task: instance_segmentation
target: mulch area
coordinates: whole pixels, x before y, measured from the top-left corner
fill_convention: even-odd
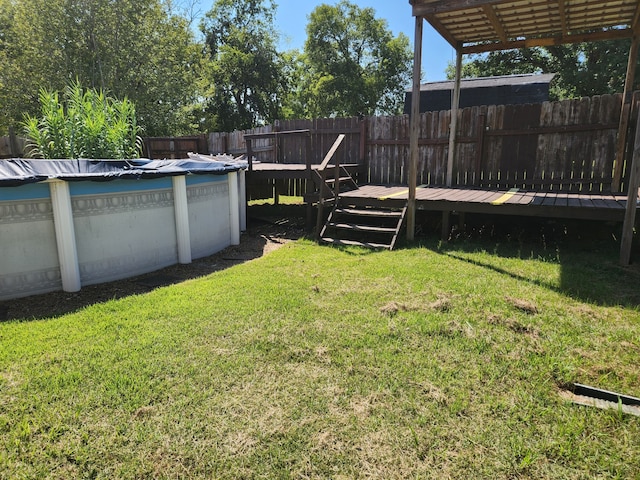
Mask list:
[[[21,320],[28,320],[54,317],[79,310],[90,305],[124,297],[148,292],[159,287],[182,282],[186,280],[201,277],[262,256],[289,242],[300,238],[305,235],[304,222],[297,218],[290,219],[282,218],[250,218],[247,223],[247,231],[242,233],[240,245],[229,247],[211,256],[195,260],[189,265],[176,265],[136,277],[95,285],[85,286],[78,292],[73,293],[63,292],[53,292],[0,302],[0,321]]]

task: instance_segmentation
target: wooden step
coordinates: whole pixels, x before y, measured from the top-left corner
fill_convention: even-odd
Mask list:
[[[357,163],[354,163],[348,164],[340,163],[340,168],[358,168],[363,167],[365,166]],[[335,169],[335,164],[328,164],[324,170],[328,170]]]
[[[368,248],[379,249],[389,249],[391,244],[386,244],[366,242],[362,242],[351,240],[341,239],[337,239],[326,237],[320,239],[326,243],[330,243],[335,245],[350,246],[359,246]]]
[[[351,208],[336,208],[334,212],[337,214],[356,215],[360,216],[375,217],[395,218],[399,218],[403,215],[401,210],[396,211],[390,210],[361,209]]]
[[[355,224],[350,223],[328,222],[327,226],[339,229],[355,231],[388,234],[392,234],[396,232],[396,228],[380,227],[376,226]]]
[[[341,177],[337,180],[340,182],[353,181],[352,177]],[[329,177],[331,178],[326,178],[325,182],[328,183],[335,183],[335,177]]]

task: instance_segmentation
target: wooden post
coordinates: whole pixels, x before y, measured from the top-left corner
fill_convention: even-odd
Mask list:
[[[366,116],[360,120],[360,131],[359,154],[359,165],[358,170],[356,174],[356,179],[358,183],[363,183],[368,181],[369,176],[368,165],[366,165],[366,161],[367,157],[366,155],[367,141],[367,122],[368,120]],[[362,180],[362,175],[365,175],[365,180]]]
[[[416,195],[417,180],[418,148],[420,125],[420,91],[422,48],[423,26],[424,19],[416,15],[415,22],[414,55],[412,98],[410,124],[410,150],[408,182],[409,186],[407,216],[407,241],[413,241],[415,237]]]
[[[273,125],[274,139],[274,163],[282,163],[280,158],[281,154],[280,135],[278,135],[281,129],[279,120],[275,120]]]
[[[319,195],[317,207],[317,213],[316,230],[315,234],[317,239],[319,239],[321,235],[322,223],[324,220],[323,216],[324,212],[324,191],[330,189],[326,185],[326,169],[344,140],[346,135],[344,134],[339,134],[336,140],[322,161],[316,172],[320,177]],[[335,198],[335,205],[337,205],[338,199],[338,195],[336,191]],[[340,163],[336,157],[335,161],[337,166]]]
[[[613,192],[619,192],[622,178],[624,162],[624,157],[631,106],[633,84],[635,77],[635,69],[637,62],[639,46],[640,46],[640,34],[636,34],[632,39],[629,55],[625,83],[622,101],[622,106],[618,131],[617,147],[615,161],[615,165],[612,182],[612,188]]]
[[[448,159],[447,164],[447,175],[446,182],[448,187],[452,187],[453,168],[455,152],[457,129],[457,121],[459,104],[461,80],[462,52],[458,49],[456,52],[456,68],[454,88],[452,97],[450,130],[449,135]]]
[[[16,135],[14,126],[9,126],[9,135],[10,153],[12,158],[18,158],[23,156],[23,152],[21,152],[18,146],[17,136]]]
[[[312,197],[314,190],[314,185],[313,172],[311,168],[312,159],[311,158],[312,153],[311,146],[311,135],[310,131],[305,136],[305,150],[306,176],[306,186],[305,190],[306,192],[307,214],[307,229],[310,230],[313,228],[313,204]]]
[[[148,159],[153,159],[152,143],[150,138],[145,138],[144,140],[144,144],[145,152],[143,152]]]
[[[223,133],[221,136],[222,147],[222,151],[219,153],[228,153],[229,149],[228,143],[228,133]],[[210,152],[213,153],[217,153],[214,151]]]
[[[631,250],[633,239],[633,232],[635,223],[638,195],[638,189],[640,185],[640,118],[637,123],[634,144],[627,197],[627,202],[622,235],[620,253],[620,264],[624,266],[629,265],[631,256]]]
[[[279,205],[279,183],[277,179],[274,179],[272,185],[273,189],[273,193],[274,205],[277,206]]]
[[[249,138],[245,137],[246,147],[247,156],[248,164],[248,168],[249,172],[253,171],[252,158],[253,157],[252,146],[251,144],[252,142],[251,138]]]
[[[367,118],[360,119],[360,126],[359,159],[359,164],[364,165],[366,158],[367,122]]]
[[[450,222],[451,212],[449,211],[443,211],[442,214],[442,219],[441,240],[446,243],[449,239],[450,230],[451,230],[450,226]]]

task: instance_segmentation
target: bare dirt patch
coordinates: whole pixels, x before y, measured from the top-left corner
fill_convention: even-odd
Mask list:
[[[37,319],[54,317],[79,310],[90,305],[137,294],[145,293],[159,287],[182,282],[186,280],[201,277],[265,255],[305,235],[304,221],[299,218],[272,218],[268,217],[254,218],[249,217],[246,232],[242,232],[240,245],[229,247],[211,256],[195,260],[189,265],[175,265],[140,276],[97,285],[84,286],[79,292],[72,293],[64,292],[54,292],[0,302],[0,321]]]

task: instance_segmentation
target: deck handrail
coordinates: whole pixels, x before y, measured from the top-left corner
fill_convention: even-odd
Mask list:
[[[310,135],[311,131],[308,129],[303,129],[299,130],[293,130],[285,131],[269,132],[249,134],[245,134],[244,137],[245,139],[264,138],[274,138],[280,135]]]
[[[324,171],[329,162],[333,157],[340,146],[344,140],[346,135],[344,134],[339,134],[333,145],[325,156],[323,160],[318,169],[320,171]],[[338,161],[336,165],[340,162]]]
[[[310,160],[310,144],[309,140],[312,132],[308,129],[302,129],[300,130],[294,130],[270,132],[248,134],[244,134],[243,137],[246,142],[246,149],[248,164],[248,170],[253,172],[253,164],[252,158],[253,150],[250,142],[254,139],[267,138],[272,138],[276,139],[280,136],[287,135],[302,135],[307,137],[307,157],[306,161],[309,171],[311,167]],[[278,154],[277,141],[274,147],[276,152],[275,157],[276,163],[278,163]]]
[[[326,187],[326,170],[329,163],[334,157],[339,147],[340,147],[346,136],[345,134],[339,134],[337,138],[325,156],[317,171],[321,178],[319,189],[318,204],[318,210],[316,226],[316,236],[319,236],[322,223],[323,210],[324,206],[324,190]],[[338,158],[336,156],[334,169],[335,182],[334,184],[335,188],[339,188],[340,169],[339,165],[340,163]]]

